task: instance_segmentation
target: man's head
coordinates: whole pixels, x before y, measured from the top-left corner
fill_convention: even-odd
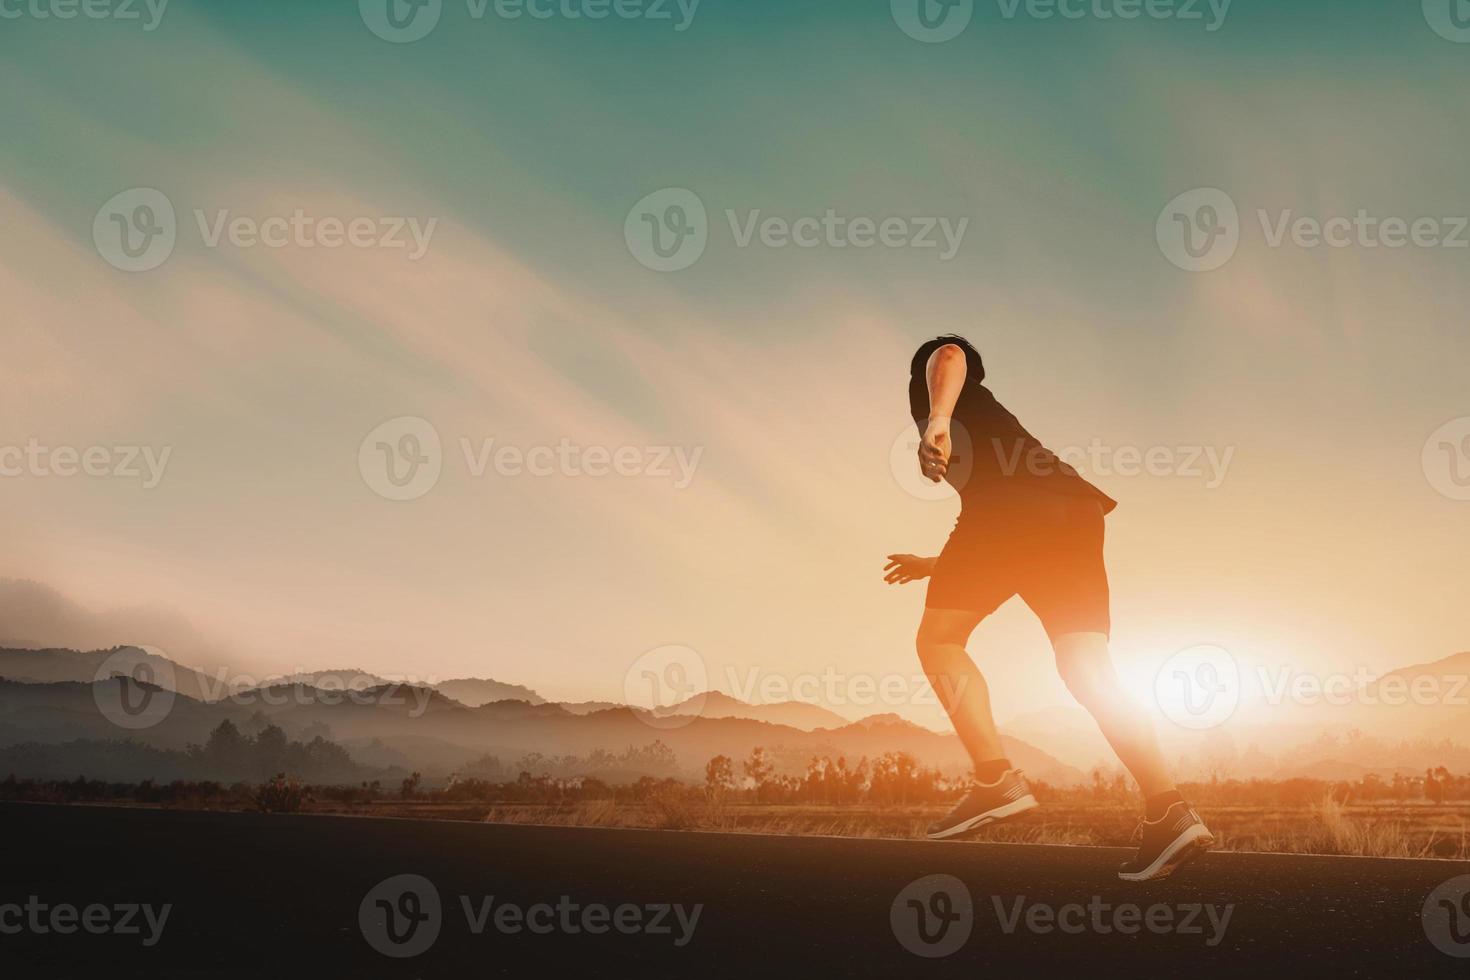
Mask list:
[[[959,335],[943,335],[923,343],[915,353],[911,362],[911,381],[920,381],[924,379],[928,362],[935,351],[947,345],[955,345],[964,352],[967,368],[967,380],[979,383],[985,379],[985,370],[980,353],[969,341]]]

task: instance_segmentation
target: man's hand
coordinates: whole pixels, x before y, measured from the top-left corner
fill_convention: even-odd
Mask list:
[[[884,567],[886,582],[890,584],[902,584],[929,577],[932,573],[937,558],[926,558],[908,554],[892,554],[887,556],[890,562]]]
[[[953,449],[949,418],[934,418],[929,421],[918,451],[919,463],[922,474],[933,482],[938,483],[942,481],[948,471]]]

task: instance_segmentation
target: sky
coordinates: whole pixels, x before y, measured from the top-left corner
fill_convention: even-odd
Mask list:
[[[886,710],[938,726],[912,647],[923,587],[882,584],[886,553],[938,553],[958,506],[919,487],[907,466],[906,361],[923,338],[958,331],[984,352],[992,390],[1035,433],[1121,502],[1107,523],[1116,659],[1140,689],[1177,650],[1216,643],[1242,661],[1317,671],[1385,670],[1470,649],[1465,607],[1470,449],[1469,210],[1470,35],[1446,4],[1248,2],[1150,7],[1174,16],[1117,17],[1127,0],[1064,5],[964,2],[944,40],[900,1],[730,0],[600,7],[592,0],[535,6],[443,0],[420,9],[353,2],[96,4],[85,17],[49,0],[0,5],[0,536],[0,577],[42,581],[88,608],[159,607],[239,650],[231,674],[346,665],[425,678],[491,676],[557,699],[625,699],[649,664],[696,663],[726,693],[794,693],[854,717]],[[1015,601],[982,625],[972,644],[1002,719],[1067,701],[1039,624]],[[71,474],[56,446],[89,451],[97,475]],[[1415,240],[1389,248],[1392,221],[1420,228]],[[1311,224],[1360,216],[1324,243]]]

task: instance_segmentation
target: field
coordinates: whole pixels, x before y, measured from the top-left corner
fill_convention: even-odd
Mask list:
[[[943,804],[912,805],[711,803],[674,796],[642,802],[595,800],[558,804],[377,801],[370,803],[306,803],[303,812],[466,820],[525,825],[610,827],[810,836],[905,839],[921,839],[925,826],[947,809]],[[1470,804],[1377,803],[1354,805],[1327,801],[1306,807],[1221,806],[1199,807],[1224,850],[1417,858],[1470,859]],[[1053,802],[1008,824],[983,833],[978,839],[1005,842],[1122,846],[1128,844],[1139,815],[1134,807],[1112,803],[1085,804]]]

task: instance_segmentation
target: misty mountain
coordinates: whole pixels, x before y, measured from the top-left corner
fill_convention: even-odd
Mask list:
[[[89,683],[100,677],[123,673],[188,696],[198,701],[216,700],[228,693],[221,681],[184,666],[156,652],[137,647],[119,647],[82,652],[69,649],[0,649],[0,677],[13,680],[43,683],[66,681]]]
[[[711,691],[693,697],[674,705],[656,709],[653,713],[660,717],[690,716],[695,715],[706,718],[742,718],[773,723],[809,731],[825,728],[840,728],[849,724],[848,720],[830,710],[804,702],[788,701],[766,704],[751,704],[717,691]]]
[[[245,658],[236,650],[201,633],[180,614],[161,608],[136,608],[101,611],[89,610],[48,586],[30,580],[0,579],[0,647],[30,649],[67,648],[73,650],[103,650],[125,645],[148,646],[174,657],[185,657],[189,662],[213,669],[245,662]]]
[[[123,685],[133,700],[167,695],[159,687],[116,678],[94,684],[67,682],[42,684],[0,681],[0,745],[85,739],[130,738],[155,747],[177,749],[203,742],[222,719],[228,718],[245,731],[257,731],[266,723],[281,727],[290,738],[303,740],[319,735],[349,747],[371,747],[375,764],[412,766],[428,773],[448,773],[480,754],[496,754],[509,764],[523,754],[588,756],[598,750],[616,752],[661,742],[674,752],[680,772],[687,778],[700,779],[707,759],[722,754],[740,761],[758,746],[798,766],[814,755],[844,756],[852,760],[901,750],[950,774],[962,774],[970,764],[955,735],[937,733],[889,715],[815,732],[737,717],[658,716],[626,706],[578,716],[555,706],[502,701],[476,707],[465,706],[431,689],[392,685],[360,692],[321,691],[295,684],[253,690],[210,704],[174,694],[170,710],[155,725],[136,731],[123,731],[97,708],[106,685]],[[1006,740],[1009,756],[1035,778],[1058,784],[1080,783],[1083,773],[1022,742]],[[95,778],[107,778],[107,773],[85,773]]]
[[[481,678],[462,678],[443,681],[431,685],[447,696],[467,706],[475,707],[495,701],[516,700],[536,704],[543,704],[545,700],[529,687]]]
[[[357,668],[305,671],[273,677],[259,684],[227,683],[223,676],[207,676],[161,654],[139,648],[127,647],[85,652],[59,649],[33,650],[0,649],[0,677],[37,682],[73,681],[91,683],[107,663],[107,672],[132,674],[141,666],[146,668],[138,678],[201,701],[214,701],[226,697],[238,697],[252,690],[269,692],[281,687],[306,686],[325,693],[333,691],[360,692],[408,682],[413,687],[429,687],[466,707],[480,707],[489,704],[505,704],[502,712],[522,711],[509,703],[548,709],[547,713],[590,714],[623,705],[597,701],[562,704],[547,702],[529,687],[483,678],[462,678],[431,684],[415,684],[400,677],[387,677]],[[842,727],[848,720],[819,706],[793,701],[758,706],[715,691],[657,711],[661,715],[688,715],[699,713],[708,718],[743,718],[810,730]]]

